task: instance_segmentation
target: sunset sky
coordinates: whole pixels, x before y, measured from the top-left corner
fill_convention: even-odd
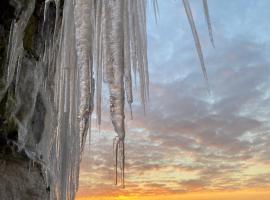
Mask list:
[[[148,52],[150,76],[150,102],[147,106],[145,117],[140,102],[135,102],[133,107],[134,119],[130,121],[129,110],[126,111],[126,189],[114,186],[112,147],[112,141],[114,134],[108,113],[108,99],[103,99],[103,119],[100,133],[96,125],[94,115],[92,131],[91,145],[86,144],[86,149],[81,167],[79,191],[76,200],[206,200],[270,200],[270,194],[270,50],[270,0],[208,0],[216,49],[211,46],[203,13],[202,1],[190,0],[191,6],[201,41],[210,83],[211,95],[208,95],[193,41],[192,35],[181,0],[159,0],[160,14],[156,25],[152,8],[148,8]]]

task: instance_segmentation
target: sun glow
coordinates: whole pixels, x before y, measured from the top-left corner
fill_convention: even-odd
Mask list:
[[[91,197],[91,195],[82,197],[77,197],[76,200],[92,200],[96,199],[101,200],[151,200],[252,200],[256,199],[265,200],[269,200],[270,196],[270,188],[266,188],[265,190],[260,189],[256,190],[244,190],[236,191],[214,192],[208,192],[181,194],[176,194],[158,195],[158,191],[157,190],[157,195],[146,196],[142,195],[138,196],[134,195],[120,196],[107,196]]]

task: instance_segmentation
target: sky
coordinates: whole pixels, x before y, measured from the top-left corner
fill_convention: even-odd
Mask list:
[[[103,118],[100,133],[94,122],[92,127],[91,144],[87,144],[81,166],[80,179],[80,185],[76,200],[214,200],[249,200],[258,199],[265,200],[270,198],[270,89],[269,69],[270,65],[270,11],[270,0],[208,0],[209,10],[212,22],[213,33],[216,47],[211,46],[203,13],[202,1],[190,0],[192,10],[201,42],[207,69],[211,94],[208,94],[189,25],[181,0],[159,0],[159,15],[157,25],[154,18],[153,10],[149,7],[147,24],[148,38],[148,53],[150,77],[150,101],[144,115],[142,106],[136,102],[133,107],[134,116],[132,121],[127,110],[126,119],[126,188],[122,189],[114,185],[114,173],[112,153],[112,141],[115,134],[112,127],[106,106],[104,107]],[[108,99],[104,99],[104,105]]]

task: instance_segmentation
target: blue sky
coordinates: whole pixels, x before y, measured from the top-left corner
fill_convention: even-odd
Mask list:
[[[94,124],[92,136],[91,152],[86,152],[82,165],[81,180],[81,192],[85,187],[90,194],[97,194],[105,191],[116,194],[138,191],[147,194],[154,194],[155,190],[171,193],[217,190],[239,190],[253,188],[270,188],[270,137],[269,133],[270,101],[269,57],[270,51],[270,0],[208,0],[216,49],[212,47],[208,36],[207,27],[204,17],[202,2],[197,0],[189,0],[200,37],[210,84],[211,97],[207,92],[191,32],[181,0],[159,0],[160,11],[157,25],[151,7],[148,11],[148,51],[150,78],[150,100],[145,117],[142,111],[142,105],[135,103],[134,108],[134,121],[127,115],[127,146],[127,172],[126,179],[129,190],[120,191],[112,186],[113,181],[112,140],[114,135],[108,114],[104,112],[103,123],[99,134]]]

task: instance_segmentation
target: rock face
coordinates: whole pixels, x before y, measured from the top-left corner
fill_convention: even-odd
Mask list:
[[[68,135],[63,131],[57,133],[57,109],[54,102],[55,96],[54,88],[55,78],[55,72],[57,71],[56,56],[60,40],[56,39],[60,37],[63,5],[63,0],[46,1],[44,0],[2,0],[0,3],[0,199],[7,200],[27,200],[32,199],[36,200],[57,199],[73,199],[75,191],[78,187],[79,160],[71,160],[77,158],[79,141],[75,140],[76,135]]]
[[[6,0],[0,2],[0,82],[0,98],[1,102],[0,107],[0,199],[8,200],[15,199],[49,199],[50,195],[50,187],[46,184],[43,166],[39,163],[33,163],[37,160],[27,154],[25,149],[31,149],[35,152],[34,148],[38,145],[42,138],[44,131],[44,124],[46,112],[46,108],[43,98],[46,94],[39,91],[39,80],[42,79],[44,69],[36,67],[38,56],[42,50],[40,43],[43,39],[39,31],[43,17],[42,12],[44,2],[38,1],[22,0],[24,1]],[[24,123],[27,140],[25,147],[19,146],[18,123]],[[16,32],[10,32],[16,21],[19,25],[19,34],[11,36]],[[12,61],[16,65],[16,69],[20,69],[20,71],[12,72]],[[10,60],[10,56],[16,56],[16,54],[20,54],[18,59]],[[14,51],[13,53],[9,53],[10,49]],[[8,40],[12,37],[13,41]],[[14,49],[10,48],[14,45]],[[13,77],[10,73],[14,73]]]
[[[42,173],[41,166],[32,162],[25,156],[17,154],[13,151],[11,151],[11,148],[8,144],[4,149],[5,153],[1,155],[0,172],[0,198],[4,200],[20,199],[24,200],[35,199],[45,199],[43,200],[49,199],[49,188],[46,186],[44,178]]]

